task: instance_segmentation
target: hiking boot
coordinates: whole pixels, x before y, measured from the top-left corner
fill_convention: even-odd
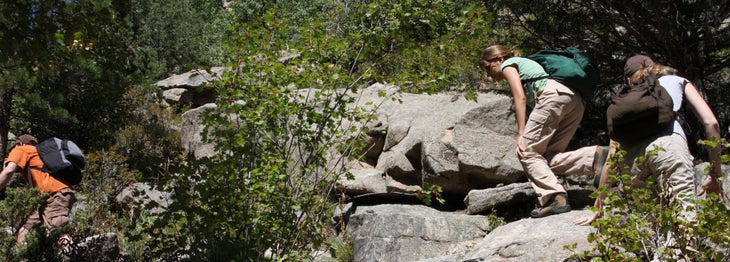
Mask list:
[[[595,173],[594,179],[593,183],[595,188],[599,188],[600,177],[604,166],[605,166],[607,159],[609,151],[609,147],[607,146],[598,146],[594,155],[593,169]]]
[[[549,200],[547,204],[540,208],[537,208],[531,211],[530,216],[533,218],[538,218],[545,217],[551,215],[563,213],[567,212],[571,210],[571,208],[567,200],[567,193],[558,193],[554,194],[551,200]]]

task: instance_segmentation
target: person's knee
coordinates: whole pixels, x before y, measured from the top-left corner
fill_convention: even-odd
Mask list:
[[[540,153],[529,151],[522,151],[520,160],[523,164],[527,163],[531,163],[537,161],[547,162],[546,158],[542,155]]]
[[[17,239],[17,243],[20,244],[24,243],[25,239],[26,236],[29,230],[24,227],[22,227],[18,230]]]
[[[61,228],[69,224],[70,220],[68,216],[57,216],[52,218],[51,218],[47,221],[47,229],[48,233],[53,232],[53,231]]]

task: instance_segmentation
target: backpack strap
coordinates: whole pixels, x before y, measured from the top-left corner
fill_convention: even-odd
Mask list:
[[[26,165],[27,174],[27,179],[28,183],[31,188],[33,187],[33,183],[31,170],[33,169],[40,170],[45,172],[47,171],[43,168],[41,168],[30,166],[30,159],[29,159]]]
[[[28,183],[31,188],[33,187],[33,183],[31,171],[31,167],[30,166],[26,166],[27,174],[27,179]]]
[[[520,81],[524,84],[522,85],[526,84],[533,83],[539,80],[551,78],[550,77],[549,75],[544,75],[546,76],[542,76],[528,79],[522,80]]]
[[[687,102],[687,101],[684,97],[686,85],[690,83],[690,81],[685,79],[682,84],[682,86],[681,90],[683,95],[682,104],[677,112],[677,119],[681,126],[685,135],[685,138],[688,138],[692,132],[692,127],[690,123],[686,118],[684,113],[686,107],[684,106]]]

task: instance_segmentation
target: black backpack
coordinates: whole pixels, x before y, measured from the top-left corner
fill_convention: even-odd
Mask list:
[[[676,118],[676,113],[673,109],[673,102],[671,97],[667,91],[660,85],[658,79],[660,76],[651,75],[646,77],[640,82],[631,86],[625,86],[616,94],[612,97],[611,102],[607,110],[607,122],[608,134],[611,139],[625,145],[629,145],[637,143],[646,138],[656,135],[661,132],[668,129],[669,125],[672,125]]]
[[[35,145],[39,155],[44,165],[41,169],[55,178],[60,180],[70,185],[77,185],[82,179],[82,169],[86,166],[85,158],[82,151],[74,142],[70,140],[53,137],[45,140]]]

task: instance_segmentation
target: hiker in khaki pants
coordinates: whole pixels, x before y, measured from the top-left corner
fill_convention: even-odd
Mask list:
[[[708,159],[712,167],[704,181],[695,181],[694,158],[689,151],[687,137],[679,120],[675,120],[667,129],[633,144],[618,144],[618,148],[611,148],[611,155],[617,150],[627,151],[622,164],[630,168],[629,172],[632,176],[631,186],[644,187],[649,175],[657,175],[657,185],[662,191],[667,193],[671,202],[682,206],[682,211],[677,217],[687,222],[699,222],[694,201],[696,197],[707,193],[719,194],[727,203],[720,180],[722,176],[721,165],[721,146],[707,147]],[[705,138],[721,138],[719,123],[712,110],[694,85],[688,80],[675,74],[676,70],[653,61],[649,56],[636,55],[627,59],[624,69],[624,74],[629,85],[640,82],[646,77],[660,75],[657,81],[673,99],[674,112],[680,112],[684,106],[702,123]],[[663,246],[654,253],[654,261],[684,261],[683,247],[676,247],[671,232],[659,237]],[[593,205],[600,210],[591,215],[574,220],[574,224],[588,226],[603,215],[603,200],[606,195],[600,195]],[[609,166],[601,173],[599,187],[609,184]],[[695,193],[695,183],[702,185],[700,191]],[[654,154],[646,155],[653,150],[658,151]]]
[[[33,187],[38,187],[41,193],[49,193],[48,197],[40,207],[26,219],[25,223],[18,231],[17,241],[20,244],[24,243],[25,236],[33,228],[43,223],[46,228],[46,235],[69,224],[69,214],[73,205],[76,200],[75,193],[67,184],[53,177],[48,173],[41,170],[43,164],[34,145],[37,144],[36,138],[30,135],[24,134],[17,138],[13,147],[8,155],[5,166],[0,173],[0,189],[5,188],[15,173],[17,172],[21,174],[26,182]],[[64,247],[69,246],[72,242],[71,236],[64,234],[57,241],[57,247]]]
[[[539,207],[533,210],[530,216],[537,218],[571,211],[566,191],[560,183],[555,174],[594,175],[600,174],[608,151],[608,147],[598,146],[585,147],[569,152],[565,152],[580,123],[586,107],[581,96],[572,89],[552,79],[537,62],[519,56],[519,52],[511,50],[499,45],[494,45],[486,48],[482,53],[480,65],[490,77],[498,81],[506,80],[513,94],[518,131],[516,154],[538,196]],[[533,109],[527,118],[528,105]]]

